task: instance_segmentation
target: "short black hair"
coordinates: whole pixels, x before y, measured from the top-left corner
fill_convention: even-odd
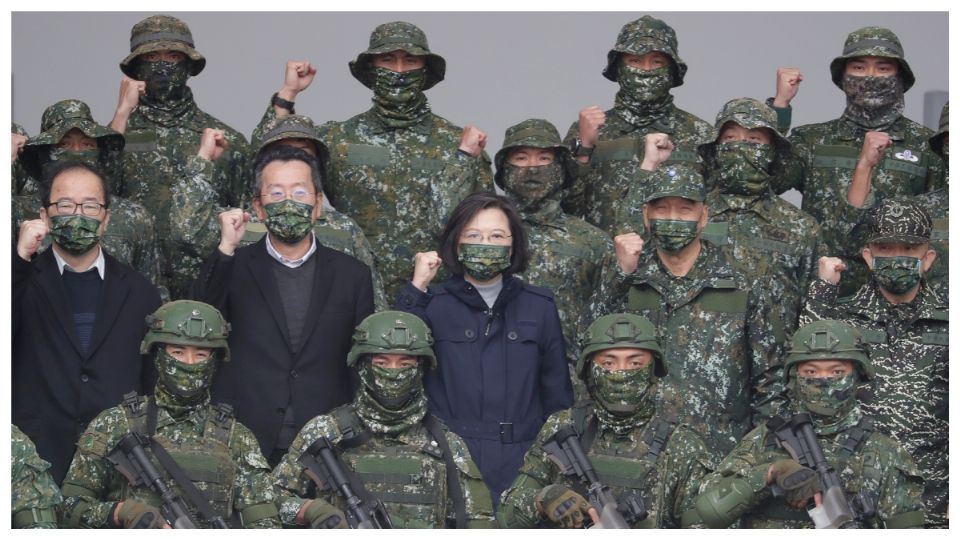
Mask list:
[[[254,165],[255,172],[254,197],[258,196],[262,187],[262,174],[265,167],[275,161],[302,161],[310,167],[312,181],[317,194],[322,195],[322,188],[321,173],[318,160],[302,149],[287,144],[271,144],[258,153]]]
[[[40,197],[45,208],[51,204],[50,197],[54,180],[63,173],[74,170],[84,170],[93,174],[99,179],[102,189],[105,209],[110,207],[110,193],[106,179],[100,168],[83,161],[73,160],[68,159],[66,160],[58,160],[50,162],[44,166],[40,186]]]
[[[478,212],[485,209],[494,208],[501,210],[507,217],[512,238],[511,264],[503,273],[508,275],[523,273],[527,269],[530,259],[527,233],[519,213],[513,203],[507,198],[491,192],[478,192],[470,195],[461,201],[451,214],[439,240],[440,247],[439,254],[447,270],[453,275],[463,275],[465,272],[462,264],[459,260],[458,251],[460,235],[466,226]]]

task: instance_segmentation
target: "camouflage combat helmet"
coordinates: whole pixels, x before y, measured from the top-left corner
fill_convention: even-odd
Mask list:
[[[504,167],[510,150],[517,147],[551,148],[555,151],[556,159],[563,164],[565,171],[565,179],[562,187],[566,188],[574,181],[576,174],[576,165],[568,146],[564,145],[555,126],[547,120],[539,119],[528,119],[510,127],[506,131],[502,148],[496,154],[494,160],[496,171],[494,179],[496,183],[501,189],[505,189],[503,183]]]
[[[428,89],[444,79],[446,64],[444,59],[440,56],[430,52],[426,36],[422,30],[411,23],[396,21],[382,24],[376,27],[371,34],[368,49],[358,55],[356,60],[349,62],[350,73],[365,86],[372,89],[373,82],[370,73],[370,60],[372,56],[398,50],[402,50],[411,55],[426,57],[424,90]]]
[[[227,339],[230,329],[230,325],[216,308],[206,303],[190,300],[178,300],[161,305],[154,313],[146,316],[147,331],[140,346],[140,354],[148,354],[154,344],[170,344],[223,349],[222,361],[229,361],[229,350]]]
[[[79,130],[85,135],[96,140],[99,151],[120,151],[124,146],[125,140],[123,135],[106,126],[94,122],[89,106],[82,101],[75,99],[68,99],[57,102],[44,110],[41,120],[41,133],[27,140],[22,159],[25,170],[35,178],[41,178],[41,168],[47,157],[48,147],[57,145],[68,132],[75,128]]]
[[[347,366],[352,368],[363,355],[386,354],[395,354],[426,357],[430,360],[428,368],[432,369],[436,367],[436,358],[432,348],[434,341],[430,328],[418,317],[408,313],[396,311],[383,311],[368,316],[357,326],[353,335],[353,345],[347,357]]]
[[[684,77],[688,67],[678,55],[678,43],[675,31],[662,20],[646,15],[638,19],[628,23],[622,27],[613,48],[607,53],[607,65],[603,71],[603,76],[616,83],[621,53],[641,55],[654,51],[660,52],[670,57],[672,61],[671,67],[673,87],[677,87],[683,84]]]
[[[654,186],[644,199],[644,202],[649,202],[655,199],[672,196],[681,197],[703,203],[706,197],[706,189],[701,171],[697,167],[682,163],[662,165],[654,172],[649,185]]]
[[[309,117],[295,114],[279,117],[275,117],[265,124],[259,139],[252,142],[260,153],[269,145],[280,140],[296,138],[308,140],[314,143],[320,167],[321,174],[326,170],[326,166],[329,161],[329,151],[325,143],[320,139],[316,125]]]
[[[847,59],[865,56],[872,56],[896,59],[900,65],[899,74],[902,78],[905,92],[915,84],[915,77],[904,57],[903,47],[895,33],[888,29],[874,26],[860,28],[849,34],[845,42],[842,53],[831,62],[830,67],[833,82],[837,87],[842,89],[842,81],[845,71]]]
[[[944,156],[943,147],[944,138],[949,132],[948,122],[949,110],[949,102],[947,102],[942,109],[939,121],[939,130],[929,140],[929,144],[936,153],[942,157]]]
[[[848,360],[854,362],[861,374],[862,380],[868,381],[873,379],[875,372],[868,355],[866,345],[859,330],[843,321],[824,319],[804,325],[795,332],[790,341],[783,372],[785,381],[789,381],[793,366],[799,363],[812,360]]]
[[[703,144],[699,148],[708,153],[713,153],[724,125],[731,121],[747,129],[767,128],[771,134],[773,142],[777,150],[778,155],[784,156],[790,152],[791,146],[787,139],[780,134],[777,127],[777,114],[773,109],[764,103],[755,99],[743,97],[729,101],[722,107],[716,118],[715,125],[715,136],[713,141]]]
[[[889,198],[883,200],[869,216],[870,233],[867,243],[892,243],[921,244],[929,242],[932,230],[932,221],[928,212],[922,204],[909,198]]]
[[[591,356],[598,351],[621,348],[635,348],[648,350],[652,353],[654,364],[654,372],[657,377],[663,377],[668,373],[662,358],[662,349],[654,326],[645,318],[639,315],[622,313],[606,315],[595,320],[587,329],[581,339],[581,352],[576,368],[576,372],[581,379],[586,380]]]
[[[205,59],[194,47],[194,41],[190,30],[186,23],[174,17],[163,15],[153,15],[137,23],[131,30],[130,45],[130,54],[121,61],[120,66],[122,72],[132,78],[136,78],[135,61],[142,54],[163,50],[168,50],[182,52],[187,56],[189,64],[189,74],[193,76],[198,74],[205,68]]]

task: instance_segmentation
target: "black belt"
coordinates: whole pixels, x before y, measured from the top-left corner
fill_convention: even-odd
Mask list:
[[[525,421],[521,422],[471,421],[450,419],[452,420],[444,420],[449,429],[464,438],[498,441],[503,444],[530,441],[534,440],[542,426],[542,422]]]

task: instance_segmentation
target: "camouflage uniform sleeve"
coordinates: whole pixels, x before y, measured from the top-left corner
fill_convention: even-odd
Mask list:
[[[299,458],[308,447],[322,435],[333,441],[339,440],[341,434],[334,421],[328,416],[319,416],[306,423],[290,446],[287,453],[272,472],[272,481],[278,497],[279,517],[284,526],[299,526],[296,522],[296,515],[301,507],[315,490],[313,482],[298,463]]]
[[[680,528],[681,516],[694,508],[694,501],[699,491],[705,476],[716,468],[710,461],[708,452],[702,438],[689,428],[680,425],[676,430],[668,448],[668,458],[664,462],[660,477],[665,479],[671,494],[667,500],[660,516],[659,528]]]
[[[792,152],[785,161],[783,168],[780,173],[771,180],[771,186],[775,193],[781,194],[792,188],[797,190],[803,193],[805,188],[805,180],[807,173],[807,164],[812,162],[812,157],[809,149],[795,131],[789,138],[792,148]]]
[[[472,193],[486,191],[495,192],[489,156],[483,151],[479,157],[471,156],[457,149],[452,160],[447,161],[443,171],[436,181],[429,183],[430,195],[434,211],[434,236],[439,237],[443,230],[451,213],[461,201]]]
[[[886,452],[881,452],[879,458],[883,473],[877,505],[877,516],[883,523],[885,528],[922,528],[925,518],[925,511],[922,497],[924,481],[912,458],[906,450],[891,439],[887,439],[890,447]]]
[[[220,242],[219,213],[225,210],[219,203],[221,199],[213,185],[217,163],[192,155],[187,161],[184,174],[171,185],[171,202],[169,215],[159,219],[168,219],[170,235],[168,240],[176,244],[182,252],[202,258],[208,255]]]
[[[112,526],[112,511],[119,499],[109,500],[107,498],[120,493],[119,486],[126,481],[109,464],[104,458],[115,445],[120,436],[128,431],[127,422],[122,410],[115,408],[103,412],[91,422],[77,443],[77,450],[63,483],[62,493],[64,500],[59,517],[59,526],[66,528],[103,528]]]
[[[799,325],[802,326],[811,322],[824,319],[840,319],[844,318],[836,306],[839,287],[831,284],[817,277],[811,282],[805,299],[800,317]]]
[[[222,173],[222,184],[219,189],[222,204],[237,208],[249,208],[249,199],[252,193],[253,184],[252,161],[254,156],[251,148],[243,135],[237,132],[231,133],[227,133],[229,145],[226,151],[217,161],[216,166]]]
[[[160,265],[161,255],[155,218],[147,210],[143,209],[140,226],[140,235],[137,253],[134,254],[134,263],[137,270],[152,283],[156,285],[160,280],[161,270]]]
[[[492,498],[477,466],[471,457],[468,448],[461,438],[449,430],[446,434],[448,444],[453,455],[453,460],[458,470],[458,477],[465,500],[467,528],[496,528],[496,523],[492,503]],[[456,519],[455,508],[452,500],[448,498],[447,507],[447,519],[450,523]]]
[[[120,195],[121,187],[120,183],[123,173],[123,148],[110,147],[112,148],[105,148],[100,151],[99,163],[107,179],[109,189],[111,194],[116,195]]]
[[[235,423],[231,445],[231,453],[237,467],[233,501],[234,508],[239,514],[244,528],[280,528],[280,522],[277,513],[277,497],[272,482],[270,467],[262,454],[258,443],[252,432],[240,423]]]
[[[781,354],[786,340],[784,324],[780,316],[780,311],[774,307],[774,302],[770,295],[771,288],[766,279],[750,288],[750,310],[748,322],[748,335],[751,358],[751,393],[752,425],[759,425],[772,416],[780,414],[785,405],[784,384],[782,378],[782,369]]]
[[[557,431],[560,426],[569,421],[569,411],[561,411],[550,416],[544,424],[535,441],[525,455],[523,463],[516,478],[508,489],[504,491],[497,513],[497,520],[500,528],[535,528],[541,519],[535,504],[537,494],[545,487],[553,483],[559,474],[557,467],[547,456],[542,449],[542,444]]]
[[[708,492],[720,489],[723,480],[730,477],[737,477],[745,480],[752,492],[752,496],[746,501],[746,505],[739,507],[743,515],[772,494],[767,487],[766,478],[770,463],[763,448],[767,430],[761,426],[748,433],[741,441],[720,463],[715,471],[706,475],[702,480],[702,485],[700,489],[700,497]]]
[[[924,145],[930,160],[927,171],[926,182],[926,192],[934,191],[940,189],[947,189],[948,176],[947,169],[941,157],[934,152],[930,147],[929,143],[925,143]]]
[[[586,199],[585,201],[587,183],[596,179],[590,177],[592,171],[589,161],[586,163],[577,162],[576,178],[574,180],[573,184],[564,191],[562,202],[562,209],[567,213],[579,217],[584,218],[586,213]],[[574,139],[578,137],[579,133],[579,125],[577,120],[570,127],[563,141],[564,145],[569,146]]]
[[[252,153],[255,155],[256,151],[253,147],[258,146],[258,141],[262,139],[266,126],[276,120],[277,116],[272,103],[268,103],[265,111],[261,119],[251,134],[251,145]]]
[[[350,229],[354,246],[354,257],[367,265],[370,269],[373,288],[375,311],[381,311],[389,309],[390,305],[386,297],[382,278],[374,262],[372,248],[365,235],[358,225],[354,224]]]
[[[589,323],[606,314],[626,312],[627,304],[627,294],[631,285],[631,276],[625,274],[613,256],[602,272],[599,286],[594,292],[589,301],[589,315],[590,319],[584,326],[584,330]]]
[[[786,136],[791,126],[792,120],[792,105],[783,108],[774,106],[773,102],[775,98],[772,97],[767,99],[765,103],[777,113],[777,129],[781,135]]]
[[[820,257],[827,255],[821,234],[821,230],[819,226],[815,224],[812,233],[806,241],[801,253],[799,272],[799,276],[801,280],[799,288],[799,297],[795,300],[800,304],[798,308],[802,308],[803,301],[808,296],[810,287],[813,282],[819,279],[818,274],[818,262]],[[789,335],[798,328],[798,321],[786,321]],[[801,310],[797,309],[797,313]]]
[[[11,489],[13,528],[56,528],[56,508],[63,500],[59,489],[48,471],[51,465],[39,456],[32,441],[15,426],[12,426],[11,447]]]

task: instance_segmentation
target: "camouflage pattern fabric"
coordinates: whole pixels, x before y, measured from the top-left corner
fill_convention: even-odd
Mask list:
[[[919,196],[915,199],[926,208],[933,221],[933,228],[930,241],[930,248],[936,251],[937,257],[929,272],[924,276],[927,283],[936,291],[938,296],[943,299],[949,299],[949,243],[948,239],[949,233],[949,191],[946,187]]]
[[[28,195],[39,191],[39,182],[30,176],[23,167],[19,157],[12,163],[11,170],[11,179],[12,195]],[[12,123],[12,133],[21,135],[29,138],[29,135],[23,127],[16,123]]]
[[[923,481],[909,454],[894,440],[878,431],[873,432],[864,442],[862,448],[851,456],[840,449],[849,436],[848,429],[833,434],[827,435],[818,432],[818,440],[828,462],[838,473],[848,499],[862,492],[872,497],[877,509],[875,518],[860,523],[861,528],[895,528],[921,523],[923,508],[920,498]],[[747,513],[742,518],[741,527],[748,528],[778,529],[813,528],[813,522],[805,511],[789,508],[782,498],[773,498],[766,482],[767,469],[774,461],[791,458],[786,450],[778,446],[765,425],[760,425],[744,437],[732,452],[723,459],[716,471],[704,477],[701,493],[717,489],[722,480],[733,476],[745,479],[753,492]]]
[[[238,422],[233,423],[228,446],[211,435],[213,419],[219,412],[205,403],[191,407],[175,407],[176,417],[159,401],[156,438],[187,473],[199,466],[212,464],[220,475],[226,475],[225,471],[232,471],[231,475],[215,481],[194,481],[197,488],[206,496],[216,512],[229,522],[231,514],[239,514],[245,528],[280,528],[280,523],[276,517],[276,497],[271,483],[269,466],[261,453],[256,439],[250,430]],[[87,528],[113,528],[111,512],[117,501],[134,500],[159,507],[159,496],[144,486],[134,487],[104,458],[131,429],[125,407],[119,406],[105,410],[91,422],[77,444],[78,449],[64,482],[63,489],[65,498],[60,525]],[[188,502],[187,497],[174,482],[168,478],[168,485]],[[250,519],[247,508],[259,515],[258,519]],[[156,461],[155,466],[166,476]],[[146,398],[140,398],[144,408]]]
[[[620,53],[626,53],[640,56],[653,51],[661,52],[671,58],[672,87],[682,86],[687,67],[686,63],[678,55],[678,42],[675,31],[665,21],[646,15],[637,19],[627,23],[621,28],[614,46],[607,54],[607,64],[603,72],[604,77],[614,82],[618,80],[618,71],[620,64]]]
[[[369,441],[345,450],[342,455],[343,460],[359,477],[368,491],[383,502],[395,528],[444,528],[447,521],[455,519],[454,507],[447,490],[446,467],[442,457],[425,452],[424,448],[436,447],[436,443],[421,424],[416,425],[389,437],[374,430]],[[296,514],[307,498],[320,497],[342,510],[346,509],[345,501],[337,494],[326,489],[318,491],[297,461],[306,449],[319,437],[326,437],[333,443],[341,442],[348,427],[337,423],[341,411],[352,414],[353,405],[348,405],[328,415],[321,415],[307,422],[291,445],[290,450],[273,472],[274,485],[280,497],[280,518],[285,526],[295,525]],[[468,528],[487,528],[495,526],[490,495],[464,441],[451,431],[446,431],[446,438],[457,467],[457,476],[465,497]]]
[[[628,276],[617,266],[614,277],[602,279],[601,288],[591,300],[592,319],[611,313],[634,313],[645,317],[653,323],[662,337],[667,375],[661,382],[660,410],[678,408],[679,420],[700,432],[712,454],[718,457],[726,454],[752,426],[779,412],[783,401],[780,354],[785,338],[782,324],[773,305],[769,280],[757,280],[735,271],[719,248],[703,241],[701,251],[692,269],[683,277],[673,276],[663,267],[654,249],[645,249],[641,254],[637,270]]]
[[[375,55],[400,50],[412,55],[425,57],[425,73],[426,77],[423,90],[429,89],[444,79],[446,66],[445,60],[440,56],[430,51],[426,35],[421,29],[411,23],[400,21],[396,21],[378,25],[371,34],[368,49],[360,53],[354,61],[349,62],[349,67],[352,75],[366,87],[373,89],[374,83],[372,76],[373,69],[370,65],[370,58]]]
[[[862,287],[853,297],[837,300],[838,287],[818,279],[812,282],[800,323],[827,318],[842,320],[858,328],[862,333],[877,374],[875,386],[861,397],[863,411],[877,420],[878,430],[891,436],[907,449],[926,482],[923,498],[927,511],[927,526],[945,526],[948,497],[948,373],[949,351],[947,303],[925,284],[921,284],[917,297],[908,304],[892,304],[884,298],[878,288],[872,281]]]
[[[56,507],[63,501],[59,489],[48,471],[50,464],[39,457],[32,441],[15,425],[11,425],[11,509],[14,528],[56,528]]]
[[[584,449],[601,481],[610,487],[618,500],[631,492],[641,498],[648,513],[647,519],[632,524],[632,528],[680,528],[680,515],[690,509],[704,475],[713,469],[701,436],[685,426],[677,426],[667,440],[665,445],[653,464],[645,457],[650,449],[654,426],[660,425],[655,415],[651,420],[623,434],[618,434],[605,429],[599,429],[592,445]],[[535,506],[536,494],[549,484],[561,484],[586,495],[585,487],[579,482],[563,476],[557,465],[549,459],[542,447],[562,426],[574,424],[573,408],[553,413],[541,429],[535,442],[525,456],[518,477],[504,493],[498,512],[498,522],[504,528],[536,528],[542,519]]]
[[[121,71],[129,77],[135,78],[135,67],[137,57],[145,53],[163,50],[170,50],[180,52],[187,56],[189,64],[189,74],[193,76],[198,74],[204,69],[206,60],[194,47],[194,40],[188,25],[179,19],[166,15],[152,15],[142,20],[131,28],[130,53],[120,63]]]

